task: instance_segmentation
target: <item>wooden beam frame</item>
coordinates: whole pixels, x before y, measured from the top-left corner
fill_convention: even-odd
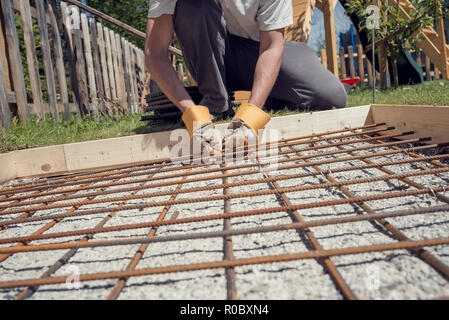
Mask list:
[[[171,131],[161,132],[102,140],[23,150],[0,155],[0,183],[17,178],[48,176],[100,169],[115,168],[127,165],[132,165],[169,160],[171,148],[177,143],[170,141]],[[400,133],[414,130],[415,135],[408,135],[406,139],[414,138],[433,137],[429,144],[449,142],[449,106],[417,106],[395,105],[372,105],[319,112],[306,113],[282,117],[273,118],[266,129],[278,129],[278,139],[289,138],[367,125],[377,123],[386,123],[386,125],[395,127],[393,133]],[[228,124],[222,124],[215,126],[223,135]]]
[[[324,15],[325,37],[327,57],[327,66],[328,70],[332,72],[337,78],[339,77],[338,58],[337,45],[337,41],[335,29],[335,20],[334,11],[338,0],[319,1],[317,0],[316,3],[316,7],[322,11]]]

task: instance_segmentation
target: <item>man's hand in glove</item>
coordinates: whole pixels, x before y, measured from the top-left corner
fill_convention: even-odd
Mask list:
[[[194,159],[198,159],[198,157],[206,161],[209,160],[214,160],[214,157],[221,156],[222,148],[221,140],[216,131],[212,123],[208,107],[194,105],[187,109],[183,114],[182,119],[186,126],[191,138],[191,148]]]
[[[270,117],[263,110],[252,104],[243,104],[238,110],[233,120],[228,127],[224,139],[224,143],[227,152],[232,151],[243,152],[243,146],[255,147],[258,140],[258,131],[264,128],[266,124],[270,121]]]

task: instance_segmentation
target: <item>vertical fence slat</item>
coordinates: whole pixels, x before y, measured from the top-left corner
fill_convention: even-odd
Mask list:
[[[328,64],[327,63],[327,54],[325,49],[321,49],[320,52],[321,58],[321,62],[324,67],[327,68]]]
[[[92,45],[92,49],[93,63],[95,72],[96,87],[97,91],[96,95],[102,97],[105,95],[104,91],[102,75],[102,71],[101,67],[99,49],[99,43],[98,39],[97,28],[95,18],[89,18],[89,26],[91,35]],[[104,112],[104,103],[100,102],[98,107],[100,112]]]
[[[9,128],[11,123],[9,105],[7,101],[7,95],[6,90],[5,83],[3,80],[5,76],[3,69],[3,64],[0,60],[0,124],[2,124],[5,128]]]
[[[358,74],[360,78],[360,87],[362,87],[362,89],[365,85],[365,77],[364,60],[364,56],[363,49],[362,45],[358,45],[357,48],[357,52]]]
[[[113,61],[111,45],[109,29],[105,27],[104,28],[105,47],[106,49],[107,61],[109,76],[109,81],[111,93],[111,99],[116,99],[117,97],[117,93],[115,84],[115,80],[113,66]]]
[[[105,107],[108,111],[110,116],[112,116],[109,100],[111,99],[111,92],[109,78],[108,68],[108,64],[106,54],[105,42],[104,35],[104,31],[102,26],[98,21],[97,25],[98,45],[99,45],[100,53],[101,66],[102,70],[103,82],[104,94],[105,94],[104,98],[107,100],[105,104]]]
[[[373,87],[373,73],[372,68],[373,68],[372,64],[368,58],[366,58],[367,68],[368,78],[368,82],[369,86]]]
[[[133,112],[132,106],[131,95],[131,85],[130,80],[129,63],[128,59],[129,60],[127,52],[127,46],[126,41],[124,38],[120,38],[123,58],[123,60],[124,82],[126,94],[126,101],[128,108],[128,112]]]
[[[119,80],[121,93],[120,94],[122,107],[125,112],[128,108],[127,107],[127,100],[125,82],[125,77],[123,65],[123,51],[121,43],[121,38],[119,34],[115,34],[116,49],[117,47],[118,66]]]
[[[61,37],[58,24],[57,17],[57,12],[55,12],[53,7],[49,2],[48,7],[48,12],[49,12],[52,30],[53,48],[56,66],[56,70],[57,74],[59,90],[63,107],[64,116],[65,120],[70,120],[70,110],[68,93],[67,82],[64,60],[61,41]]]
[[[47,91],[49,102],[50,107],[50,111],[55,122],[57,121],[59,116],[57,108],[56,87],[55,80],[55,76],[50,48],[48,28],[46,17],[47,9],[47,0],[37,0],[36,4],[38,23],[41,40],[41,46],[43,58],[44,69],[47,87]]]
[[[78,87],[78,90],[80,98],[80,109],[82,114],[84,115],[88,114],[90,110],[89,103],[89,99],[87,83],[86,66],[83,51],[83,42],[81,36],[81,29],[80,22],[81,20],[79,7],[73,6],[72,5],[71,10],[75,23],[76,21],[76,26],[72,28],[73,32],[73,42],[75,51],[76,61],[76,71]]]
[[[133,61],[132,49],[131,45],[128,40],[127,42],[126,40],[127,49],[128,61],[128,65],[130,76],[130,83],[131,89],[132,95],[131,93],[132,106],[133,112],[137,112],[137,93],[136,76],[135,71],[133,65]]]
[[[84,49],[85,58],[88,78],[88,87],[90,95],[90,111],[94,113],[98,113],[97,100],[97,89],[93,62],[91,41],[90,37],[89,28],[87,17],[83,12],[81,15],[81,25],[83,37]]]
[[[348,46],[348,53],[350,77],[353,78],[357,77],[356,76],[355,70],[354,55],[353,47],[352,46]]]
[[[22,120],[28,119],[29,115],[29,107],[27,102],[26,89],[20,51],[19,41],[16,27],[14,10],[12,4],[12,0],[1,0],[1,4],[5,26],[5,32],[6,40],[9,56],[9,61],[11,68],[12,77],[13,83],[19,115]]]
[[[425,63],[426,79],[427,81],[431,81],[432,80],[431,75],[431,63],[430,59],[426,54],[425,59]]]
[[[342,79],[346,79],[347,78],[346,63],[345,55],[345,51],[344,47],[340,47],[339,54],[340,58],[341,72]]]
[[[418,49],[417,53],[416,51],[417,59],[416,57],[416,62],[421,69],[423,65],[422,64],[422,54],[421,49]]]
[[[78,118],[81,116],[81,110],[80,108],[81,104],[81,100],[79,90],[75,64],[73,63],[76,59],[73,38],[72,30],[71,19],[69,19],[69,10],[66,2],[61,1],[61,10],[62,22],[64,31],[65,47],[66,55],[69,60],[68,67],[70,78],[71,89],[73,94],[73,99],[76,106],[76,111]]]
[[[116,98],[117,102],[122,100],[121,99],[121,92],[119,76],[118,63],[117,50],[115,38],[115,34],[113,30],[109,30],[111,47],[112,57],[113,78],[114,79],[116,94]],[[121,112],[121,108],[119,108],[120,113]]]
[[[440,72],[437,66],[435,64],[434,67],[434,80],[439,80],[440,78]]]
[[[24,44],[25,44],[29,78],[32,91],[33,101],[33,105],[34,109],[33,112],[42,118],[44,115],[42,95],[42,90],[39,73],[35,43],[35,39],[33,33],[31,12],[30,7],[29,0],[20,1],[20,9],[21,19],[23,27],[24,39]]]

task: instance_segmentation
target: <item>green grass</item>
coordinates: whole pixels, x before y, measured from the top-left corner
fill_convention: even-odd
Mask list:
[[[39,120],[34,117],[23,123],[15,122],[4,135],[0,134],[0,153],[21,149],[47,146],[117,137],[175,129],[183,125],[179,122],[175,123],[155,122],[140,122],[140,115],[126,115],[119,119],[113,119],[102,117],[95,119],[86,118],[79,120],[73,118],[69,123],[61,120],[55,124],[50,118]],[[404,86],[397,89],[390,89],[384,92],[376,92],[376,103],[380,104],[439,105],[449,104],[449,81],[439,81],[427,82],[422,85]],[[372,104],[372,89],[366,88],[353,90],[349,95],[348,107]],[[288,115],[298,113],[294,111],[282,110],[269,113],[272,117]]]
[[[402,86],[397,89],[389,89],[383,92],[376,89],[376,104],[395,104],[418,105],[449,105],[449,82],[445,80],[435,81],[426,82],[422,85]],[[350,93],[348,103],[348,107],[358,106],[372,104],[373,100],[372,88],[365,88],[363,89],[357,89]]]

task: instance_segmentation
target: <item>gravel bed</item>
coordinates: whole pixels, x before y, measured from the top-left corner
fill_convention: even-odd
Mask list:
[[[431,266],[407,250],[389,251],[330,257],[331,261],[356,296],[361,299],[432,299],[449,295],[449,282]],[[81,205],[77,210],[112,208],[106,213],[68,217],[58,222],[43,234],[93,228],[104,222],[105,227],[156,221],[164,211],[164,220],[189,218],[224,213],[224,200],[209,201],[210,197],[222,195],[224,189],[211,189],[199,192],[187,192],[176,195],[175,200],[204,197],[207,201],[177,204],[170,206],[156,206],[140,209],[113,211],[117,206],[170,200],[171,195],[121,201],[113,198],[131,195],[130,191],[119,191],[125,188],[153,185],[170,181],[179,182],[184,177],[168,177],[174,173],[182,173],[185,169],[174,172],[158,172],[153,175],[157,180],[134,184],[135,179],[148,178],[148,170],[140,172],[139,176],[96,182],[92,186],[100,186],[106,182],[124,181],[128,184],[105,187],[105,191],[118,191],[111,194],[98,196],[93,199],[110,199],[105,203]],[[288,262],[242,266],[235,268],[238,299],[343,299],[342,294],[320,260],[308,259]],[[128,279],[118,299],[227,299],[227,280],[224,268],[134,277]],[[222,261],[224,253],[223,237],[202,239],[151,243],[143,254],[136,269],[141,269]],[[365,165],[369,162],[395,161],[411,157],[404,153],[382,156],[376,154],[392,149],[384,147],[355,152],[351,155],[374,155],[366,160],[348,160],[324,164],[314,168],[309,166],[269,172],[273,177],[294,174],[310,175],[299,179],[282,180],[278,182],[280,189],[329,183],[325,175],[315,173],[320,169],[326,171],[338,182],[384,176],[388,174],[375,168],[338,172],[338,168]],[[315,250],[304,230],[289,230],[280,232],[232,236],[234,259],[244,259],[265,256],[290,254]],[[51,276],[61,276],[119,271],[126,270],[141,245],[129,245],[77,249],[68,261]],[[379,222],[374,220],[310,228],[323,250],[391,243],[399,241]],[[417,189],[403,181],[391,179],[383,181],[346,185],[344,190],[335,186],[285,193],[291,203],[296,205],[343,199],[348,197],[343,191],[358,197]],[[38,278],[69,250],[57,250],[15,254],[0,262],[0,282]],[[411,240],[419,240],[449,237],[449,211],[385,219]],[[106,299],[116,283],[116,279],[81,282],[78,287],[68,284],[40,286],[29,299]],[[429,191],[425,194],[364,202],[375,213],[401,210],[410,210],[446,204]],[[358,203],[314,207],[295,211],[304,221],[367,214]],[[293,212],[282,212],[231,218],[232,229],[240,229],[287,224],[297,221]],[[236,197],[230,200],[230,212],[236,212],[272,208],[287,205],[278,193],[248,197]],[[225,228],[222,219],[209,221],[162,226],[157,229],[157,237],[191,233],[221,231]],[[328,156],[319,156],[321,152],[338,151],[375,145],[370,143],[354,143],[350,145],[311,150],[306,149],[309,145],[294,146],[299,155],[316,155],[308,160],[299,160],[294,163],[323,161],[347,157],[349,153],[343,152]],[[47,226],[51,220],[17,224],[0,231],[0,239],[30,235]],[[94,234],[93,240],[108,240],[149,236],[151,227],[131,230]],[[413,176],[407,179],[426,188],[449,185],[449,172],[432,175]],[[384,166],[394,174],[438,168],[429,162],[414,162],[406,164]],[[215,179],[183,184],[182,189],[213,186],[224,183],[219,171],[191,175],[186,178],[206,177],[217,175]],[[268,173],[239,174],[254,168],[243,168],[225,171],[233,174],[226,182],[233,183],[265,178]],[[229,188],[231,194],[275,189],[272,183],[258,183]],[[433,255],[449,266],[449,245],[425,248]],[[61,242],[76,242],[84,237],[79,236],[33,241],[34,245]],[[132,193],[138,195],[164,191],[174,191],[178,184],[144,189]],[[36,211],[32,216],[37,217],[68,212],[73,207],[68,207]],[[0,289],[0,299],[14,299],[23,289]],[[68,201],[81,202],[102,187],[71,192],[82,197]],[[51,201],[53,195],[34,197],[32,191],[15,194]],[[216,164],[191,169],[193,173],[206,169],[220,168]],[[2,221],[18,218],[22,214],[0,215]],[[29,179],[19,183],[39,183],[38,179]],[[282,159],[298,155],[291,153],[278,156]],[[68,187],[55,187],[47,191],[64,190]],[[11,182],[0,187],[7,188],[18,182]],[[328,142],[317,142],[314,146],[324,146]],[[31,212],[39,205],[26,206]],[[433,155],[436,151],[427,151],[422,155]],[[441,194],[449,198],[449,189]],[[0,247],[8,247],[16,244],[5,244]],[[176,168],[172,164],[163,168]],[[282,151],[290,150],[283,146]]]

